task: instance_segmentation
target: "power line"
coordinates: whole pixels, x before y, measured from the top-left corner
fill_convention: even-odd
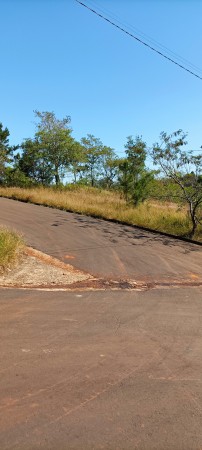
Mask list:
[[[194,72],[170,57],[166,55],[163,52],[158,50],[135,35],[126,30],[127,29],[122,28],[122,26],[118,25],[114,22],[106,17],[102,14],[90,7],[85,4],[79,0],[74,0],[79,4],[87,9],[92,12],[99,17],[112,25],[118,29],[134,39],[148,48],[158,54],[162,57],[166,59],[192,75],[201,80],[202,80],[202,77],[198,75]]]
[[[97,5],[95,1],[91,0],[88,0],[88,3],[92,4],[94,8],[96,5],[96,9],[100,11],[103,15],[106,15],[115,21],[123,27],[128,31],[129,30],[138,35],[143,39],[144,39],[152,45],[159,48],[162,52],[171,54],[169,56],[173,58],[179,62],[187,66],[193,71],[195,71],[202,75],[202,69],[193,64],[192,63],[175,52],[174,52],[167,47],[163,45],[145,33],[144,33],[139,29],[126,22],[121,21],[119,16],[116,14],[112,14],[112,12],[105,8],[101,8]]]

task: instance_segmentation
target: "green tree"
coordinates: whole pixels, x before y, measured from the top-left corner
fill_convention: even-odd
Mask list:
[[[174,192],[174,197],[187,204],[190,218],[192,223],[192,228],[189,234],[190,237],[193,237],[198,225],[202,220],[202,185],[201,181],[202,167],[202,153],[194,155],[192,151],[184,151],[184,148],[187,143],[186,139],[188,135],[180,129],[169,135],[165,132],[162,132],[160,136],[160,144],[158,143],[154,144],[152,154],[154,163],[158,166],[163,174],[175,184],[177,188]]]
[[[51,184],[54,178],[54,173],[53,166],[49,159],[49,155],[46,149],[42,144],[39,139],[35,137],[34,139],[27,139],[21,144],[22,153],[15,156],[15,166],[18,167],[21,172],[23,172],[26,177],[30,178],[33,182],[40,183],[44,185],[48,185]]]
[[[147,198],[148,194],[148,187],[153,175],[152,171],[147,171],[145,163],[147,154],[146,151],[146,144],[141,137],[137,136],[134,140],[132,136],[127,137],[127,142],[125,146],[126,152],[126,158],[121,159],[119,166],[120,172],[119,181],[123,191],[126,200],[132,202],[136,206]]]
[[[130,177],[131,179],[130,172],[130,166],[128,161],[127,158],[121,158],[119,161],[119,178],[118,176],[119,185],[126,201],[128,202],[130,198]]]
[[[48,161],[51,167],[53,172],[56,185],[60,184],[62,178],[66,169],[70,166],[72,152],[72,148],[74,141],[71,135],[71,129],[69,126],[71,120],[69,116],[66,117],[61,120],[57,119],[53,112],[43,112],[35,111],[35,114],[39,122],[37,125],[37,130],[35,136],[41,150],[46,152]]]
[[[115,153],[114,149],[110,148],[112,147],[103,146],[102,153],[100,157],[101,171],[100,176],[101,174],[101,184],[108,189],[110,189],[113,185],[114,181],[117,179],[118,175],[119,164],[119,160]]]
[[[83,137],[81,140],[81,143],[83,147],[84,153],[84,162],[83,169],[84,173],[90,181],[91,186],[95,186],[96,182],[96,181],[100,175],[101,169],[101,157],[103,153],[103,145],[100,139],[93,136],[94,135],[88,134],[87,137]]]
[[[3,124],[1,122],[0,124],[0,180],[3,184],[4,181],[5,171],[7,163],[11,162],[11,155],[14,148],[9,145],[9,138],[10,134],[8,128],[3,128]]]
[[[4,185],[9,186],[25,187],[29,187],[32,186],[33,183],[31,179],[27,177],[26,176],[19,168],[20,167],[6,167],[5,171],[4,184]]]
[[[85,165],[86,159],[84,149],[82,145],[79,142],[75,141],[74,142],[71,148],[70,168],[74,178],[74,183],[77,183],[80,179],[81,181],[82,176],[85,171]]]

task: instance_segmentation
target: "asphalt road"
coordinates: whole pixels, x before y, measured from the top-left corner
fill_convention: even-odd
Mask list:
[[[201,325],[202,313],[201,288],[177,288],[139,292],[135,291],[91,292],[49,292],[0,290],[0,353],[1,357],[0,384],[0,450],[38,450],[90,450],[94,449],[117,450],[198,450],[202,448],[202,329]]]
[[[202,280],[202,248],[127,227],[63,212],[8,200],[0,199],[1,222],[24,232],[29,245],[70,263],[83,270],[105,277],[160,280],[168,280],[168,286],[142,291],[133,290],[105,291],[74,291],[68,292],[4,289],[0,289],[0,450],[99,450],[201,450],[202,446],[202,287],[184,287],[183,282]],[[183,284],[177,288],[172,287],[173,280],[181,280]]]
[[[171,283],[176,280],[187,281],[202,281],[202,247],[126,226],[76,214],[24,203],[8,199],[0,198],[0,209],[1,213],[0,222],[23,232],[28,244],[33,247],[70,264],[93,275],[108,278],[128,279],[148,281],[167,281]]]

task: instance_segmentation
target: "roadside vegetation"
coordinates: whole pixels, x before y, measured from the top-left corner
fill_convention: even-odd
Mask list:
[[[17,233],[13,231],[11,231],[1,226],[0,231],[0,274],[2,274],[13,267],[19,262],[22,257],[25,246],[25,245],[21,236]]]
[[[189,235],[192,225],[185,205],[180,205],[170,201],[160,201],[153,199],[148,199],[136,206],[130,205],[119,192],[89,187],[83,187],[71,185],[64,188],[54,188],[38,187],[32,188],[0,187],[0,196],[32,203],[58,208],[63,210],[86,214],[96,217],[117,220],[126,223],[145,227],[179,236],[185,236]],[[195,239],[202,240],[202,227],[199,227],[194,237]]]
[[[129,224],[133,224],[192,239],[202,240],[202,150],[195,152],[186,149],[187,141],[187,134],[180,129],[169,135],[165,131],[161,133],[159,141],[149,148],[141,136],[129,136],[124,147],[124,154],[121,158],[112,148],[104,145],[100,139],[89,133],[78,142],[73,138],[69,115],[59,121],[53,112],[43,112],[35,111],[36,127],[34,136],[26,139],[18,145],[10,146],[9,141],[9,130],[0,123],[0,195],[7,197],[81,213],[97,217],[116,220]],[[148,155],[153,166],[147,167]]]

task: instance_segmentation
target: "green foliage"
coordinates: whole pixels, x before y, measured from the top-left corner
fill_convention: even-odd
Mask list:
[[[31,187],[33,184],[32,180],[28,177],[26,176],[24,172],[21,171],[18,167],[14,168],[10,167],[8,167],[5,169],[4,180],[4,185],[7,186],[27,187]]]
[[[3,183],[4,181],[4,179],[6,164],[10,162],[11,160],[12,147],[10,147],[9,142],[9,136],[10,134],[8,128],[4,128],[3,130],[3,126],[1,122],[0,124],[0,182]]]
[[[160,144],[154,144],[152,153],[154,164],[158,165],[162,173],[175,184],[175,196],[180,201],[187,203],[189,209],[189,213],[192,223],[192,229],[190,233],[190,237],[193,236],[197,228],[198,224],[201,224],[202,218],[201,210],[202,204],[202,185],[201,181],[202,167],[202,153],[195,156],[191,150],[186,152],[182,149],[187,143],[186,139],[188,135],[181,130],[179,130],[169,135],[163,131],[160,136],[161,142]]]
[[[37,125],[37,132],[35,133],[35,137],[41,151],[46,153],[46,157],[51,171],[54,176],[56,184],[60,184],[61,178],[63,174],[64,169],[70,165],[72,152],[72,148],[74,141],[71,135],[71,130],[69,126],[70,121],[70,117],[68,116],[60,120],[56,118],[54,112],[43,112],[35,111],[35,116],[39,119],[39,123]]]
[[[115,180],[117,179],[119,170],[119,160],[115,153],[114,149],[110,147],[104,146],[102,152],[100,160],[101,166],[100,176],[101,176],[100,182],[99,184],[103,187],[107,189],[111,189]]]
[[[137,136],[134,140],[130,135],[125,146],[127,157],[123,159],[119,162],[119,166],[120,172],[119,181],[124,193],[125,198],[136,206],[147,198],[149,192],[148,189],[149,184],[153,176],[152,172],[147,171],[145,166],[146,154],[146,144],[141,137]]]
[[[86,178],[89,179],[91,186],[95,186],[97,177],[99,176],[101,167],[101,157],[103,153],[103,145],[100,139],[88,133],[87,137],[83,137],[81,140],[81,143],[83,147],[84,157],[83,173]]]
[[[65,172],[77,159],[75,155],[77,151],[78,154],[78,144],[75,152],[76,141],[71,137],[71,130],[69,126],[70,118],[66,116],[63,120],[58,120],[53,112],[43,112],[35,111],[35,115],[39,121],[36,126],[36,131],[33,139],[25,139],[21,146],[22,152],[17,154],[15,157],[15,167],[18,167],[20,171],[34,182],[44,185],[51,185],[54,181],[56,185],[60,185]]]
[[[70,168],[74,178],[74,183],[82,182],[80,180],[84,180],[83,175],[85,172],[85,165],[86,159],[83,147],[79,142],[75,141],[74,141],[72,145],[71,151]],[[87,179],[86,182],[87,184]]]
[[[22,154],[17,154],[15,158],[15,162],[18,167],[20,171],[24,173],[25,177],[29,178],[35,183],[39,183],[43,185],[48,185],[52,183],[54,178],[54,172],[52,164],[50,163],[48,153],[44,147],[39,140],[35,137],[34,139],[26,139],[21,146],[22,150]]]
[[[177,185],[169,178],[159,177],[155,177],[157,178],[153,178],[149,184],[149,194],[150,198],[156,199],[160,199],[162,201],[171,201],[180,205],[185,203],[184,202],[179,196],[179,189]]]

